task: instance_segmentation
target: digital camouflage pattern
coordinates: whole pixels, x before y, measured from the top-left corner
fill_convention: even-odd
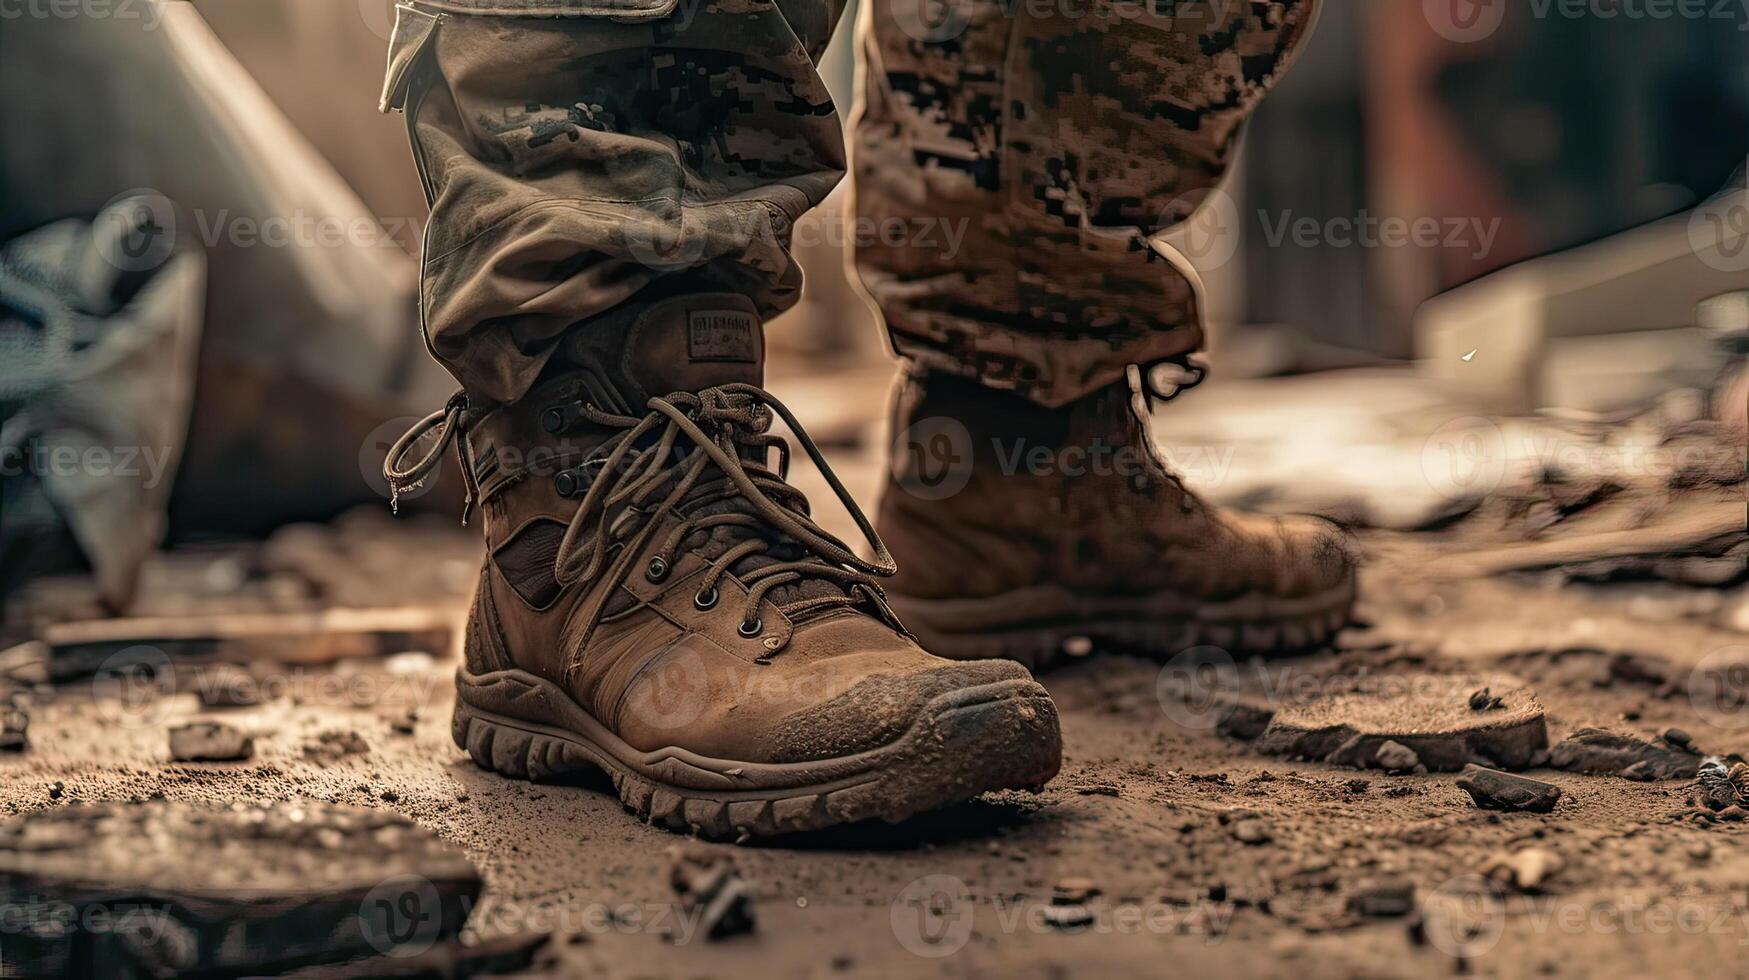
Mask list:
[[[1147,236],[1182,221],[1227,172],[1240,126],[1291,59],[1315,18],[1315,0],[895,0],[871,4],[864,15],[864,109],[856,129],[855,196],[861,216],[946,216],[968,228],[957,253],[876,244],[858,250],[857,269],[883,313],[898,351],[929,368],[976,376],[989,385],[1017,390],[1049,405],[1063,405],[1121,380],[1127,364],[1147,364],[1192,351],[1203,341],[1196,295],[1190,279],[1148,245]]]
[[[414,0],[401,6],[384,105],[405,109],[433,212],[425,243],[423,309],[432,350],[476,397],[508,403],[526,393],[567,329],[617,307],[689,291],[741,292],[768,318],[796,303],[802,276],[787,248],[793,223],[832,189],[845,172],[841,123],[815,65],[844,9],[843,0]],[[1238,127],[1286,65],[1312,21],[1316,0],[881,0],[863,10],[866,108],[857,129],[857,215],[888,232],[859,242],[858,270],[886,317],[898,351],[921,362],[1060,405],[1121,379],[1126,367],[1195,350],[1202,338],[1191,281],[1147,244],[1147,235],[1179,221],[1228,168]],[[957,234],[922,234],[947,222]]]

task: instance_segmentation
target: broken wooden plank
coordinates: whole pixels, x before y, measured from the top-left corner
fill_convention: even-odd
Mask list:
[[[1437,578],[1468,578],[1517,572],[1543,570],[1600,561],[1650,557],[1720,556],[1749,538],[1744,503],[1740,500],[1687,501],[1646,526],[1567,534],[1557,537],[1440,556],[1427,564],[1426,573]]]
[[[265,660],[291,664],[323,664],[346,659],[377,657],[416,649],[439,655],[451,653],[460,626],[454,609],[423,607],[371,609],[339,608],[307,612],[222,614],[182,617],[118,618],[56,624],[44,627],[40,640],[49,648],[47,667],[50,680],[59,681],[88,676],[100,670],[111,657],[135,647],[151,647],[172,660],[239,662]]]

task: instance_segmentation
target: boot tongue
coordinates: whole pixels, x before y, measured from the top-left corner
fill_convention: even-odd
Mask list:
[[[763,384],[764,339],[756,308],[747,297],[734,294],[703,294],[669,298],[645,309],[628,325],[617,371],[630,386],[633,404],[641,404],[649,398],[682,391],[696,392],[706,388],[734,383]]]

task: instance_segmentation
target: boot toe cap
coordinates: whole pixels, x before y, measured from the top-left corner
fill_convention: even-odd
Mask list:
[[[788,714],[770,734],[774,762],[802,762],[841,757],[880,748],[908,735],[922,722],[959,713],[1000,717],[1006,704],[1021,712],[1036,711],[1039,704],[1049,705],[1049,696],[1024,667],[1011,661],[990,660],[949,663],[921,670],[877,675],[862,679],[839,695]],[[1050,729],[1055,730],[1054,709]]]

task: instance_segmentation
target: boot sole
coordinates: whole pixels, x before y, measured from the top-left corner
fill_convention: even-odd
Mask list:
[[[520,669],[473,675],[458,671],[458,695],[452,726],[452,737],[482,769],[541,783],[595,770],[606,771],[625,806],[649,822],[713,839],[738,841],[808,831],[877,817],[892,822],[994,790],[1037,788],[1056,775],[1062,748],[1056,710],[1046,690],[1031,680],[1011,680],[950,692],[932,699],[905,733],[882,747],[835,758],[786,764],[756,763],[710,758],[674,746],[649,752],[635,749],[610,732],[556,685]]]
[[[1082,594],[1050,584],[977,599],[928,600],[889,594],[892,607],[923,647],[937,656],[959,660],[1002,658],[1013,659],[1037,673],[1100,648],[1164,659],[1197,646],[1214,646],[1234,655],[1285,653],[1318,648],[1352,622],[1357,585],[1352,575],[1340,585],[1319,594],[1289,599],[1254,594],[1216,604],[1171,591],[1123,597]]]

